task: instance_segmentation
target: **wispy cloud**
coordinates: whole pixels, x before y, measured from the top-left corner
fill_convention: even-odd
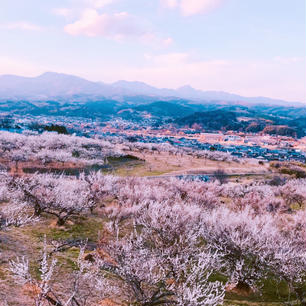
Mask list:
[[[76,4],[70,7],[60,7],[53,9],[53,14],[67,18],[65,19],[70,19],[74,18],[75,19],[81,15],[84,12],[89,9],[95,10],[99,10],[103,8],[112,4],[116,3],[118,0],[78,0],[80,1]]]
[[[0,24],[0,29],[15,30],[15,29],[19,30],[32,31],[39,31],[43,30],[43,27],[37,25],[29,22],[23,21],[19,21],[17,22],[13,22]]]
[[[131,40],[152,46],[156,49],[166,48],[174,43],[172,37],[167,36],[164,32],[156,30],[154,25],[150,21],[139,15],[132,14],[126,11],[116,10],[116,6],[121,0],[79,0],[78,5],[70,7],[55,8],[52,13],[65,18],[67,23],[64,27],[64,31],[68,34],[74,36],[102,37],[120,42]],[[111,9],[104,7],[114,5]]]
[[[198,14],[204,14],[220,6],[225,0],[160,0],[161,4],[165,7],[166,7],[170,9],[178,9],[180,10],[182,15],[185,16],[190,16]]]
[[[87,8],[82,12],[80,17],[75,21],[66,25],[64,29],[66,33],[75,36],[104,37],[118,41],[121,41],[133,39],[145,44],[151,44],[159,47],[168,47],[173,43],[173,39],[170,37],[164,37],[158,33],[151,29],[150,25],[139,17],[137,17],[126,12],[110,13],[99,13],[98,9]]]
[[[99,36],[103,36],[117,40],[121,40],[127,37],[139,37],[143,36],[147,33],[145,29],[141,26],[136,18],[126,12],[115,13],[113,14],[108,14],[104,13],[100,14],[97,10],[93,9],[85,9],[82,14],[80,18],[74,22],[65,26],[65,30],[68,34],[73,35],[83,35],[92,37]]]

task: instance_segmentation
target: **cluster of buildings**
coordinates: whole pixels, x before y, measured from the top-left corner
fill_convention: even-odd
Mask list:
[[[306,137],[300,139],[296,139],[284,136],[263,135],[238,133],[231,132],[227,133],[199,133],[189,129],[181,129],[153,128],[149,126],[142,127],[128,121],[120,120],[116,120],[109,122],[102,122],[89,118],[68,117],[60,116],[51,117],[49,116],[14,116],[14,121],[16,129],[10,131],[17,132],[36,132],[32,130],[33,122],[42,125],[49,125],[53,124],[65,126],[70,133],[75,133],[76,135],[92,137],[110,137],[119,136],[128,140],[133,139],[135,141],[151,143],[169,143],[175,146],[182,147],[189,147],[198,150],[214,150],[231,153],[232,155],[243,158],[253,158],[270,161],[274,160],[283,161],[294,160],[306,163]]]
[[[215,143],[206,142],[202,142],[196,139],[192,139],[183,137],[179,138],[170,136],[156,136],[134,135],[135,141],[143,142],[158,143],[163,143],[167,142],[175,146],[182,147],[188,147],[192,148],[196,150],[208,150],[225,152],[230,153],[235,156],[243,158],[255,158],[259,160],[268,161],[286,161],[293,160],[301,162],[306,163],[306,152],[298,149],[290,148],[277,148],[271,149],[257,145],[238,144],[228,143],[229,144],[214,142]],[[105,134],[109,136],[115,134]]]

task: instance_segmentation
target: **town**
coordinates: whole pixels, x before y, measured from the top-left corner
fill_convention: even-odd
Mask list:
[[[176,128],[170,125],[158,127],[153,127],[149,124],[142,126],[126,120],[119,119],[103,122],[97,119],[78,117],[48,116],[37,116],[3,115],[0,119],[0,126],[2,130],[7,130],[11,132],[30,134],[36,134],[43,131],[42,126],[63,126],[67,131],[67,133],[94,138],[104,138],[108,139],[120,137],[129,142],[156,143],[154,144],[168,143],[174,146],[191,148],[194,150],[205,150],[225,152],[229,153],[239,158],[254,158],[263,161],[295,161],[306,163],[306,137],[298,139],[292,137],[276,135],[268,135],[260,133],[247,133],[230,131],[224,132],[219,131],[214,133],[200,132],[192,128]]]

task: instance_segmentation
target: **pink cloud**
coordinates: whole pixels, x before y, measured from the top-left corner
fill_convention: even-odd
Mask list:
[[[128,39],[135,39],[143,43],[155,45],[161,47],[167,47],[173,43],[173,39],[169,37],[164,38],[150,29],[150,26],[145,22],[126,12],[112,13],[100,13],[95,9],[85,9],[78,20],[65,26],[65,32],[74,36],[84,35],[82,36],[97,37],[99,36],[121,41]]]
[[[85,9],[81,16],[78,20],[73,23],[69,24],[65,26],[65,30],[68,34],[73,35],[83,35],[92,37],[99,36],[103,36],[114,39],[119,40],[129,37],[137,37],[142,36],[146,34],[146,32],[134,17],[125,12],[116,13],[112,14],[108,14],[104,13],[100,14],[94,9]]]
[[[161,0],[162,5],[168,8],[173,9],[178,8],[183,16],[190,16],[198,14],[204,14],[216,8],[221,5],[224,0]]]

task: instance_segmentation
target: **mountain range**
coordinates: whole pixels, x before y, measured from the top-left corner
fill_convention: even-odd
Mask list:
[[[188,85],[180,87],[177,89],[157,88],[142,82],[118,81],[114,83],[110,84],[99,82],[93,82],[76,76],[52,72],[47,72],[36,77],[25,77],[13,75],[4,75],[0,76],[0,100],[44,100],[79,99],[82,97],[86,99],[101,97],[119,101],[124,101],[141,96],[148,97],[149,102],[151,97],[167,99],[177,98],[191,100],[197,103],[206,102],[226,102],[242,104],[264,104],[290,106],[305,106],[305,104],[298,102],[291,102],[263,97],[244,97],[239,95],[218,91],[204,91],[195,89]],[[144,99],[140,99],[142,104]]]

